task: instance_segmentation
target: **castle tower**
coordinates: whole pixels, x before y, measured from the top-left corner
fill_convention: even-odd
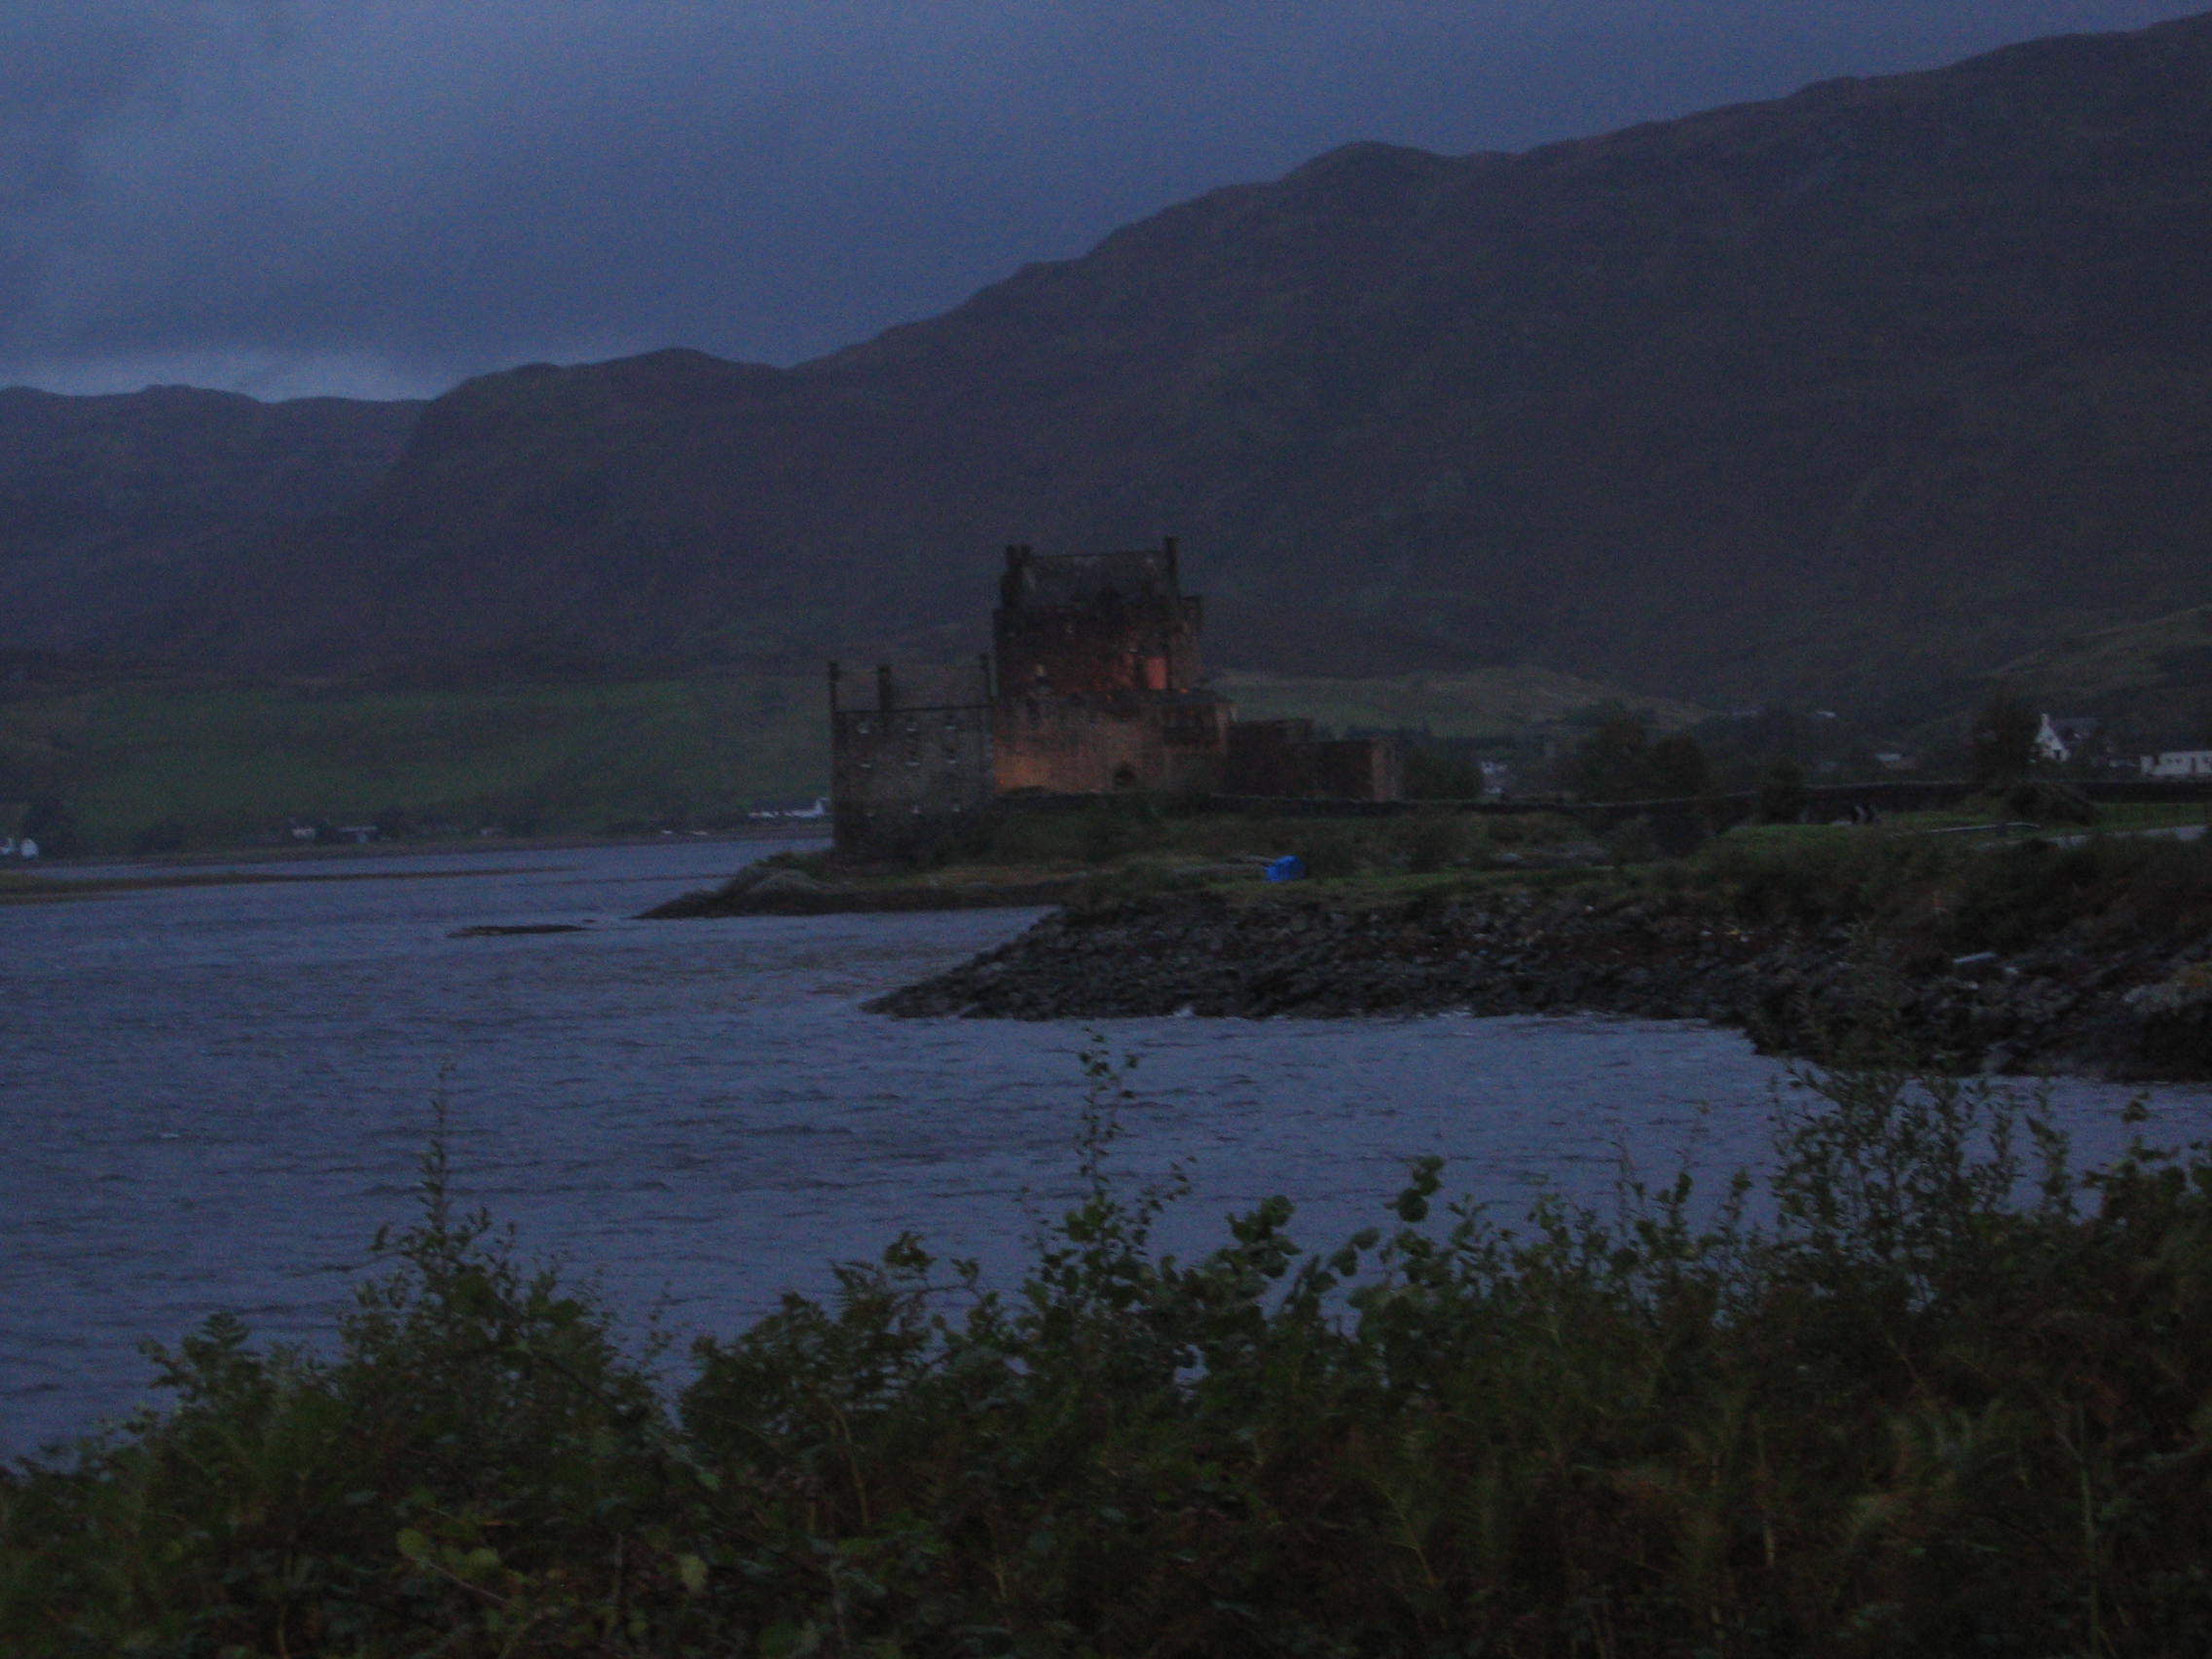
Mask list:
[[[1215,789],[1234,709],[1198,684],[1202,602],[1181,591],[1176,542],[1168,537],[1158,550],[1039,557],[1028,545],[1008,546],[994,623],[998,682],[992,730],[998,791],[1095,793],[1126,789],[1206,791]]]
[[[1026,545],[1008,546],[993,626],[1001,694],[1099,695],[1196,691],[1198,683],[1202,602],[1180,591],[1177,543],[1169,536],[1158,550],[1039,557]]]

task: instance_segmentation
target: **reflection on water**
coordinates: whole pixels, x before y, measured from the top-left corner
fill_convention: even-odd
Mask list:
[[[442,1092],[463,1196],[519,1224],[527,1249],[600,1273],[614,1302],[641,1314],[662,1294],[673,1330],[726,1329],[905,1229],[1004,1272],[1037,1218],[1067,1195],[1085,1030],[1069,1024],[880,1020],[856,1004],[1013,935],[1030,911],[637,923],[645,905],[725,873],[758,849],[694,844],[357,862],[364,870],[465,870],[458,877],[162,890],[0,911],[0,1448],[20,1451],[133,1404],[147,1375],[135,1342],[174,1337],[221,1308],[277,1338],[323,1332],[378,1226],[409,1214],[416,1159]],[[1685,1024],[1445,1017],[1372,1021],[1118,1020],[1105,1029],[1112,1051],[1142,1056],[1119,1158],[1135,1172],[1185,1165],[1195,1190],[1164,1231],[1183,1249],[1212,1237],[1222,1212],[1276,1191],[1301,1201],[1304,1237],[1328,1241],[1374,1218],[1412,1156],[1446,1154],[1456,1190],[1516,1205],[1535,1181],[1602,1198],[1624,1147],[1645,1168],[1730,1167],[1759,1157],[1777,1070],[1733,1035]],[[2058,1102],[2090,1148],[2114,1147],[2120,1090],[2068,1084]],[[2155,1128],[2178,1139],[2212,1127],[2212,1095],[2162,1090]],[[582,933],[455,939],[462,926],[582,923]]]

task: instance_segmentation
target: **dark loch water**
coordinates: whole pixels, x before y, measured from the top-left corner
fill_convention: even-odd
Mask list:
[[[153,891],[0,911],[0,1451],[21,1453],[136,1404],[149,1371],[135,1343],[174,1339],[219,1309],[276,1338],[324,1333],[379,1225],[410,1216],[416,1161],[442,1090],[463,1195],[518,1224],[527,1251],[599,1273],[613,1302],[641,1316],[661,1297],[673,1331],[729,1330],[790,1289],[823,1288],[829,1261],[871,1254],[903,1229],[1004,1271],[1037,1222],[1070,1192],[1082,1026],[891,1021],[860,1013],[860,1001],[1014,935],[1032,912],[645,923],[627,919],[651,903],[723,875],[761,849],[689,842],[636,848],[351,861],[277,869],[380,878]],[[1654,1174],[1684,1157],[1716,1171],[1759,1158],[1780,1070],[1734,1035],[1686,1024],[1444,1018],[1363,1021],[1123,1020],[1105,1028],[1113,1051],[1141,1056],[1120,1158],[1134,1172],[1186,1164],[1195,1190],[1165,1230],[1185,1249],[1213,1238],[1222,1213],[1277,1191],[1300,1200],[1309,1241],[1329,1243],[1378,1216],[1410,1156],[1446,1154],[1455,1190],[1517,1206],[1540,1181],[1597,1199],[1610,1192],[1621,1147]],[[2116,1146],[2121,1090],[2067,1084],[2056,1103],[2088,1151]],[[2173,1088],[2154,1102],[2161,1139],[2212,1133],[2212,1094]],[[578,934],[454,940],[461,926],[583,923]]]

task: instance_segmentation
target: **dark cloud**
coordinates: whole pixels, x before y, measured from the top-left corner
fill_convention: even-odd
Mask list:
[[[2198,9],[2135,0],[0,0],[0,378],[84,390],[183,379],[265,392],[436,390],[463,374],[537,357],[569,361],[679,342],[732,355],[789,362],[943,308],[1026,260],[1073,255],[1119,223],[1223,182],[1273,175],[1339,142],[1375,137],[1449,151],[1523,145],[1794,89],[1809,79],[1928,65],[2043,32],[2136,26]]]

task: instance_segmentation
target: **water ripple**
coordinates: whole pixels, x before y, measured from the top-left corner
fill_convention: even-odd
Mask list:
[[[445,1097],[461,1196],[518,1223],[530,1251],[598,1273],[611,1299],[640,1317],[662,1295],[678,1329],[726,1330],[771,1308],[782,1290],[825,1288],[829,1262],[872,1252],[903,1229],[1005,1272],[1043,1215],[1071,1197],[1081,1026],[876,1019],[858,1003],[1012,936],[1029,914],[999,912],[643,923],[623,919],[648,902],[727,873],[748,850],[699,844],[374,863],[374,870],[462,869],[455,879],[159,889],[0,915],[0,1449],[20,1451],[134,1405],[149,1374],[138,1340],[172,1340],[217,1309],[238,1311],[267,1337],[308,1339],[325,1333],[379,1225],[406,1218],[434,1096]],[[1433,1018],[1356,1021],[1113,1021],[1110,1048],[1143,1055],[1117,1158],[1140,1174],[1187,1168],[1194,1196],[1163,1224],[1171,1248],[1210,1243],[1224,1212],[1280,1191],[1300,1200],[1304,1236],[1327,1241],[1374,1218],[1412,1156],[1445,1154],[1457,1189],[1513,1206],[1543,1183],[1594,1198],[1609,1190],[1623,1147],[1646,1169],[1732,1167],[1760,1154],[1777,1069],[1729,1033],[1649,1021]],[[2070,1084],[2056,1099],[2092,1150],[2117,1145],[2120,1091]],[[2170,1139],[2212,1127],[2212,1096],[2170,1088],[2155,1104]],[[457,927],[588,923],[587,933],[452,940]]]

